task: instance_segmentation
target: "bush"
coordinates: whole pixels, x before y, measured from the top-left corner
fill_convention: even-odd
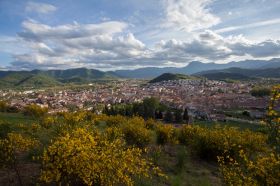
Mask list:
[[[268,88],[262,87],[258,87],[251,90],[251,95],[256,97],[260,97],[269,96],[271,94],[271,90]]]
[[[148,129],[155,130],[153,129],[157,129],[156,128],[159,124],[160,123],[156,123],[158,122],[153,119],[148,119],[145,123],[145,127]]]
[[[135,145],[139,147],[144,147],[148,145],[152,140],[152,132],[146,128],[145,127],[145,123],[143,119],[139,117],[134,117],[131,119],[129,119],[127,123],[122,126],[122,128],[121,128],[124,135],[124,137],[126,141],[129,145]]]
[[[270,186],[276,185],[280,185],[280,155],[274,152],[260,153],[254,154],[246,153],[243,149],[239,151],[239,157],[232,157],[226,153],[222,156],[218,156],[218,161],[220,166],[220,170],[223,176],[225,183],[229,185],[272,185]]]
[[[40,118],[44,116],[48,111],[48,109],[47,108],[43,108],[37,105],[33,104],[31,105],[29,105],[24,108],[23,113],[24,115],[31,116],[35,118]]]
[[[8,110],[8,106],[6,102],[4,101],[0,101],[0,112],[6,112]]]
[[[126,122],[126,118],[125,117],[120,115],[115,115],[117,116],[110,116],[106,117],[106,120],[105,121],[107,125],[111,127],[112,126],[120,126]]]
[[[60,137],[52,144],[48,148],[44,153],[42,158],[43,160],[43,170],[41,176],[41,180],[48,183],[54,182],[60,184],[80,185],[81,183],[87,185],[133,185],[133,176],[151,177],[151,171],[158,175],[162,175],[159,169],[153,166],[151,162],[141,156],[143,152],[140,148],[127,148],[121,139],[117,139],[113,141],[109,141],[97,132],[91,133],[82,128],[78,128],[72,132]]]
[[[157,143],[162,145],[164,144],[168,144],[168,143],[172,144],[177,143],[178,139],[178,133],[176,129],[176,128],[171,125],[170,125],[164,124],[166,125],[159,125],[157,128]]]
[[[52,116],[46,116],[48,117],[44,117],[41,122],[41,124],[40,122],[41,126],[47,129],[51,127],[56,121],[56,119]]]
[[[12,125],[10,123],[6,123],[0,122],[0,140],[2,138],[6,138],[8,133],[12,132],[12,129],[10,125]]]
[[[235,128],[229,127],[217,127],[209,129],[208,128],[185,126],[180,130],[179,138],[180,142],[186,145],[189,145],[194,152],[201,158],[216,161],[216,157],[220,155],[225,151],[227,151],[233,156],[237,156],[241,147],[251,152],[264,152],[267,150],[267,146],[266,142],[267,140],[267,136],[263,134],[254,132],[248,130],[244,131],[241,131]]]

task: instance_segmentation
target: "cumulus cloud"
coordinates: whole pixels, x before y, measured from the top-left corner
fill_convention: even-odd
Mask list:
[[[117,66],[120,64],[131,63],[132,59],[136,59],[144,55],[148,50],[142,42],[136,39],[134,35],[126,30],[127,24],[123,22],[114,21],[110,21],[97,24],[81,24],[77,23],[53,26],[42,24],[33,20],[27,20],[22,23],[23,31],[18,33],[19,41],[29,47],[30,52],[18,54],[14,54],[15,61],[12,63],[13,67],[22,68],[29,68],[33,65],[33,68],[51,68],[54,66],[67,68],[72,67],[87,66],[110,67]]]
[[[164,6],[166,7],[165,13],[166,17],[163,24],[164,27],[170,27],[174,28],[181,30],[191,31],[208,28],[219,23],[220,21],[219,17],[216,16],[211,13],[208,7],[208,5],[214,0],[165,0]]]
[[[224,37],[210,30],[206,30],[198,35],[195,39],[190,42],[179,41],[177,40],[162,41],[159,45],[158,55],[163,55],[167,59],[172,59],[176,58],[181,60],[178,61],[184,61],[198,57],[202,59],[214,61],[219,60],[226,60],[232,56],[250,56],[254,58],[275,57],[280,57],[280,41],[268,40],[260,42],[253,42],[248,40],[241,35],[236,36]]]
[[[9,52],[13,54],[14,60],[10,69],[37,69],[68,68],[85,67],[106,70],[125,68],[131,68],[149,66],[182,66],[193,60],[212,61],[226,61],[235,57],[242,59],[242,57],[247,58],[248,56],[252,58],[280,57],[280,40],[269,40],[258,42],[250,41],[241,35],[224,37],[214,31],[207,30],[197,33],[193,39],[188,41],[176,39],[166,40],[161,41],[153,46],[149,47],[135,37],[133,33],[129,32],[127,23],[115,21],[111,21],[95,24],[81,24],[77,23],[54,26],[47,25],[31,20],[27,20],[22,23],[23,31],[19,33],[17,38],[7,38],[3,39],[3,47],[14,44],[26,48],[19,53],[13,53],[12,49]]]
[[[25,11],[28,12],[35,12],[41,14],[46,14],[56,11],[57,9],[56,7],[50,4],[42,3],[32,2],[28,2],[25,8]]]

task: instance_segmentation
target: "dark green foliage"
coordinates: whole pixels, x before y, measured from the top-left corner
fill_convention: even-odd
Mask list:
[[[40,106],[33,104],[31,105],[29,105],[24,108],[23,113],[24,115],[33,117],[34,118],[40,118],[44,116],[48,111],[48,109],[46,108],[41,108]]]
[[[224,80],[228,79],[237,80],[244,80],[260,78],[280,78],[280,69],[279,67],[277,68],[253,69],[233,68],[229,68],[218,70],[212,70],[200,72],[195,74],[196,75],[202,76],[208,78],[208,79],[219,80]]]
[[[271,90],[269,88],[261,87],[255,87],[257,88],[253,88],[251,91],[251,95],[256,97],[260,97],[269,96],[271,94]]]
[[[9,123],[4,122],[0,122],[0,139],[3,138],[7,137],[7,134],[11,132],[12,132],[11,124]]]
[[[183,120],[187,123],[189,122],[189,115],[188,110],[189,109],[185,108],[183,116]]]
[[[104,107],[103,112],[105,114],[110,115],[114,115],[133,116],[141,116],[146,119],[152,118],[154,119],[157,117],[163,117],[158,114],[163,114],[158,112],[161,112],[162,108],[164,108],[166,107],[162,105],[157,98],[152,98],[154,97],[151,98],[145,98],[142,103],[124,104],[118,104],[110,106],[110,108],[107,106]]]
[[[0,87],[6,88],[29,87],[47,87],[61,85],[64,83],[87,83],[99,79],[111,79],[116,77],[114,74],[92,69],[80,68],[79,69],[57,70],[39,71],[41,70],[25,71],[8,71],[6,72],[0,71]]]
[[[248,117],[250,117],[250,112],[246,110],[242,112],[242,115]]]
[[[0,112],[6,112],[8,108],[8,104],[5,102],[4,101],[0,101]]]
[[[183,122],[183,118],[182,111],[181,109],[176,109],[175,112],[174,116],[175,118],[175,122],[178,123],[182,123]]]
[[[143,100],[144,114],[144,118],[155,118],[155,113],[156,111],[159,107],[159,100],[153,97],[151,98],[146,98]]]
[[[150,83],[155,83],[163,81],[173,80],[186,79],[194,79],[195,77],[190,76],[182,74],[175,74],[169,73],[165,73],[161,75],[150,81]]]
[[[174,118],[173,113],[169,110],[165,113],[164,120],[166,122],[173,122],[174,120]]]

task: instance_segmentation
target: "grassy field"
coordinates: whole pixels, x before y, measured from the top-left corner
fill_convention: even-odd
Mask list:
[[[244,130],[249,129],[255,131],[261,131],[265,128],[264,127],[258,124],[251,123],[247,122],[241,122],[233,121],[221,122],[205,121],[197,121],[193,124],[196,125],[198,125],[204,127],[212,127],[217,125],[224,126],[232,127],[236,127],[242,130]]]
[[[27,124],[32,124],[30,123],[37,121],[33,119],[33,118],[22,115],[24,114],[18,113],[6,113],[0,112],[0,121],[12,123],[10,124],[20,124],[18,123]]]

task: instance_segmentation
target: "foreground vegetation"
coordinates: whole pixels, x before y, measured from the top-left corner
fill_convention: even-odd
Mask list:
[[[91,112],[80,111],[73,113],[60,113],[53,115],[49,115],[46,110],[32,105],[25,108],[23,114],[1,114],[0,132],[0,185],[30,185],[34,184],[91,185],[220,185],[280,185],[280,129],[279,103],[280,95],[280,86],[273,90],[267,118],[262,124],[267,127],[262,133],[246,129],[241,130],[233,127],[216,125],[212,127],[181,125],[177,127],[171,124],[164,124],[153,119],[146,119],[136,116],[127,117],[118,115],[97,115]]]

